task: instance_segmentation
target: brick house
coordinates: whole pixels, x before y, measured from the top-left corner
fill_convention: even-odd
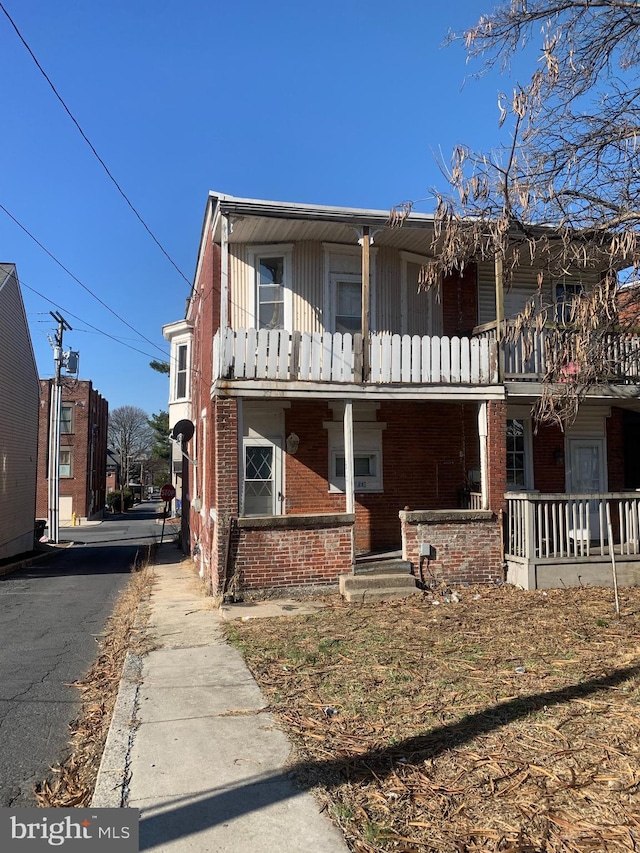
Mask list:
[[[60,494],[60,522],[71,522],[74,513],[79,522],[101,516],[105,505],[108,411],[108,404],[88,380],[63,378],[61,405],[60,434],[59,484]],[[48,507],[49,414],[52,379],[40,379],[41,396],[38,440],[37,517],[47,518]]]
[[[0,360],[0,560],[31,551],[34,545],[34,524],[36,516],[36,475],[38,444],[38,412],[40,393],[37,368],[15,265],[3,262],[0,266],[0,339],[2,343],[2,356]]]
[[[181,502],[190,522],[189,548],[214,592],[331,585],[373,568],[375,555],[401,555],[412,575],[427,582],[490,582],[504,578],[528,588],[578,583],[608,583],[611,576],[606,508],[611,511],[621,584],[640,580],[638,535],[640,471],[635,437],[640,431],[637,366],[623,360],[610,384],[591,392],[574,424],[564,432],[553,426],[534,428],[530,409],[542,390],[544,331],[531,352],[522,342],[498,334],[537,289],[537,267],[521,268],[505,300],[500,324],[494,264],[482,261],[441,282],[440,296],[417,287],[421,271],[429,259],[433,222],[429,215],[411,214],[401,229],[389,227],[388,212],[235,198],[211,192],[207,203],[193,286],[184,319],[163,328],[172,345],[170,423],[188,416],[196,427],[188,449],[190,485]],[[550,297],[560,314],[569,300],[601,275],[601,270],[544,270]]]

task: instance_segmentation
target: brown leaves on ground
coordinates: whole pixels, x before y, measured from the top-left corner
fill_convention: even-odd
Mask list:
[[[36,786],[35,795],[40,807],[89,807],[92,798],[117,695],[125,657],[129,650],[134,654],[144,654],[148,650],[148,642],[141,628],[145,621],[145,613],[140,609],[141,601],[148,599],[153,581],[153,567],[149,565],[149,556],[142,567],[135,566],[129,583],[120,595],[100,641],[97,659],[83,679],[74,684],[81,692],[81,710],[77,718],[71,725],[71,735],[68,759],[51,769],[51,776]]]
[[[313,616],[232,623],[229,638],[239,644],[271,707],[297,747],[294,771],[302,783],[316,788],[354,852],[393,851],[564,853],[640,850],[640,589],[621,590],[621,619],[616,619],[612,591],[592,588],[527,592],[507,586],[459,588],[456,596],[428,593],[423,598],[358,606],[333,602]]]

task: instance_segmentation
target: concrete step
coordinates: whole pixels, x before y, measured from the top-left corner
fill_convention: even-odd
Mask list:
[[[362,559],[356,558],[355,568],[354,571],[356,575],[385,574],[409,574],[411,571],[411,563],[398,558],[382,559]]]
[[[414,576],[407,574],[383,574],[353,575],[344,575],[340,577],[339,582],[340,593],[347,602],[353,601],[360,602],[381,600],[407,597],[421,592],[416,586]]]

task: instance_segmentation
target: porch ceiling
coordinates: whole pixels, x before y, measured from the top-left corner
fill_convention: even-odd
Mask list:
[[[609,385],[607,386],[597,386],[587,392],[585,402],[591,404],[598,404],[618,407],[634,411],[640,412],[640,385]],[[508,381],[505,385],[507,402],[529,404],[533,405],[540,397],[542,392],[542,382],[528,382]]]

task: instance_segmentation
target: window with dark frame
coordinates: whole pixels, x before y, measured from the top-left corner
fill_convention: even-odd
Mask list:
[[[73,433],[73,416],[74,404],[61,403],[60,428],[61,434],[69,434]]]
[[[506,461],[507,487],[524,489],[526,484],[525,465],[525,425],[524,420],[518,419],[507,419],[506,452]]]

